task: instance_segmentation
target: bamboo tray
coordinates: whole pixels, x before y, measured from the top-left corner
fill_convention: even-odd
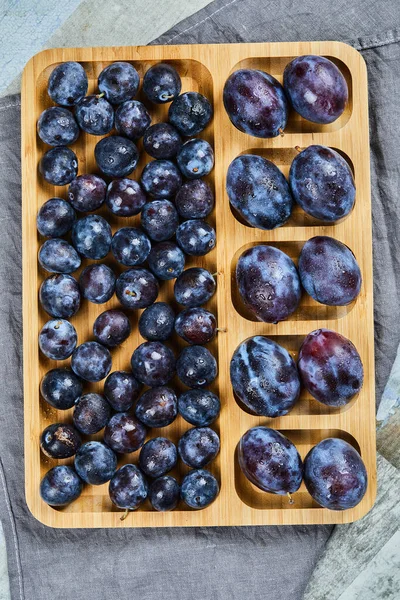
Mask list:
[[[24,382],[25,412],[25,457],[26,499],[31,512],[40,521],[52,527],[127,527],[320,524],[351,522],[363,516],[373,505],[376,488],[371,215],[366,67],[359,53],[340,42],[300,42],[290,43],[92,48],[47,50],[31,58],[24,71],[22,93],[23,254]],[[109,63],[118,60],[131,61],[142,76],[149,66],[160,61],[167,61],[176,67],[182,77],[183,91],[194,90],[204,93],[214,104],[214,119],[201,135],[215,147],[216,166],[208,180],[215,188],[216,208],[208,220],[217,228],[217,246],[208,256],[188,261],[186,266],[201,265],[218,274],[218,290],[207,306],[217,314],[219,326],[228,328],[209,346],[219,361],[219,377],[212,388],[221,396],[222,410],[215,427],[221,438],[221,452],[210,468],[220,481],[221,491],[216,501],[204,510],[194,511],[181,504],[171,513],[156,513],[147,503],[120,522],[121,512],[113,507],[108,497],[108,486],[87,486],[79,499],[64,509],[52,509],[39,498],[39,482],[44,473],[57,462],[42,456],[39,447],[39,435],[46,426],[56,421],[71,421],[71,412],[53,410],[40,398],[39,383],[45,372],[58,364],[39,355],[37,339],[40,328],[49,318],[38,304],[38,289],[46,274],[38,267],[37,254],[41,241],[37,233],[35,219],[38,208],[51,196],[66,197],[66,188],[54,188],[38,176],[37,165],[46,148],[36,136],[36,122],[41,112],[52,104],[46,92],[48,76],[56,64],[69,59],[83,63],[89,78],[89,93],[94,93],[98,74]],[[240,342],[253,335],[266,335],[286,347],[295,358],[306,333],[321,327],[334,329],[352,340],[360,353],[365,368],[365,382],[359,397],[342,409],[332,409],[319,404],[303,391],[299,402],[288,415],[275,419],[255,417],[243,411],[234,400],[229,378],[229,360]],[[357,193],[354,211],[338,225],[321,225],[296,207],[288,223],[275,231],[262,231],[241,225],[231,213],[225,189],[225,174],[230,163],[238,154],[252,152],[270,158],[287,174],[297,146],[305,147],[311,144],[323,144],[337,149],[346,157],[354,171]],[[314,235],[330,235],[347,244],[356,255],[362,272],[363,284],[360,297],[349,307],[328,307],[318,304],[304,294],[299,309],[286,321],[275,325],[252,321],[243,311],[235,292],[234,271],[237,258],[245,248],[261,242],[273,244],[285,251],[296,261],[303,243]],[[312,53],[330,57],[342,69],[349,86],[349,103],[341,117],[331,125],[323,126],[307,122],[292,113],[284,136],[271,139],[256,139],[240,132],[232,126],[222,106],[222,88],[229,73],[240,67],[261,68],[281,80],[285,65],[295,56]],[[264,424],[281,430],[295,443],[303,457],[310,448],[325,437],[338,436],[350,441],[361,453],[368,471],[369,483],[365,498],[354,509],[338,512],[320,508],[306,491],[304,483],[294,496],[295,504],[290,506],[286,497],[260,492],[241,474],[236,457],[236,447],[241,436],[249,427]],[[92,324],[99,313],[118,304],[115,298],[101,306],[85,302],[72,321],[78,331],[78,344],[91,338]],[[99,138],[82,134],[73,147],[79,159],[79,173],[97,172],[92,151]],[[123,346],[113,352],[113,370],[129,368],[131,353],[142,342],[136,326],[138,314],[132,312],[133,333]],[[176,442],[189,425],[180,416],[168,428],[151,431],[151,435],[165,435]],[[118,219],[107,214],[113,229],[138,223],[138,217]],[[153,122],[165,119],[168,106],[151,106]],[[172,299],[172,283],[162,283],[159,299]],[[140,165],[131,177],[137,178],[149,157],[143,151]],[[86,385],[86,391],[101,391],[102,383]],[[180,463],[174,474],[180,478],[188,469]],[[137,456],[124,456],[120,463],[136,461]],[[108,256],[105,260],[119,273],[120,269]],[[173,339],[173,346],[179,350],[179,340]]]

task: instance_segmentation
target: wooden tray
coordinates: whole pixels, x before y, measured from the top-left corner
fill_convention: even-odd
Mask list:
[[[366,67],[359,53],[340,42],[281,43],[95,48],[45,50],[31,59],[24,71],[22,93],[23,252],[23,289],[26,499],[33,516],[52,527],[133,527],[307,524],[346,523],[362,517],[373,505],[376,487],[371,215]],[[49,318],[38,304],[38,288],[45,275],[38,266],[37,254],[41,241],[37,233],[35,219],[38,208],[51,196],[66,197],[66,188],[55,188],[38,177],[37,165],[46,148],[36,136],[36,121],[43,109],[51,105],[46,89],[49,74],[56,64],[68,59],[83,63],[89,78],[89,94],[96,90],[97,76],[106,65],[117,60],[131,61],[142,75],[154,62],[167,61],[176,67],[183,80],[183,91],[198,90],[214,102],[214,119],[202,134],[215,147],[216,165],[208,181],[215,186],[216,209],[209,219],[217,229],[217,248],[206,257],[188,261],[186,266],[200,265],[218,273],[218,290],[208,307],[217,313],[219,326],[227,328],[210,347],[219,360],[219,377],[213,388],[221,396],[222,410],[215,427],[221,437],[221,452],[210,468],[220,481],[221,491],[217,500],[205,510],[195,511],[181,505],[171,513],[156,513],[147,503],[120,522],[121,512],[113,507],[108,497],[108,484],[98,487],[86,486],[80,499],[61,510],[51,509],[39,498],[40,477],[57,462],[42,456],[39,447],[39,436],[44,427],[56,421],[71,420],[71,414],[54,410],[39,397],[39,383],[45,372],[57,364],[39,354],[37,336],[41,327]],[[332,409],[316,402],[304,391],[296,407],[286,416],[275,419],[259,418],[246,413],[237,404],[233,396],[229,378],[229,361],[237,345],[251,335],[266,335],[286,347],[295,357],[305,335],[320,327],[331,328],[351,339],[360,353],[365,369],[365,382],[359,397],[343,409]],[[338,149],[348,160],[354,171],[357,193],[355,207],[350,216],[338,225],[320,225],[297,207],[288,223],[273,231],[262,231],[242,225],[232,215],[225,189],[225,176],[229,163],[240,153],[253,152],[271,159],[287,174],[297,146],[305,147],[311,144],[323,144]],[[243,313],[236,295],[233,274],[237,258],[245,248],[261,242],[274,244],[296,260],[304,241],[318,234],[333,236],[348,245],[356,255],[362,271],[363,283],[360,296],[353,305],[346,307],[328,307],[318,304],[304,294],[300,307],[287,321],[275,325],[256,322]],[[349,441],[360,451],[368,470],[369,484],[364,500],[353,509],[340,512],[330,511],[317,506],[303,485],[294,496],[295,504],[290,506],[287,498],[262,492],[247,481],[238,468],[236,447],[241,436],[247,429],[260,423],[283,431],[297,446],[303,458],[312,445],[329,436],[338,436]],[[309,53],[328,56],[340,67],[349,84],[349,103],[343,115],[331,125],[322,126],[308,122],[292,113],[284,137],[258,139],[241,133],[231,125],[222,104],[222,87],[230,72],[242,67],[261,68],[281,80],[285,65],[295,56]],[[99,313],[118,304],[114,297],[107,305],[97,306],[86,301],[72,321],[78,331],[79,343],[91,338],[92,324]],[[96,172],[93,151],[98,138],[82,134],[73,148],[79,157],[79,173]],[[136,328],[138,313],[132,313],[133,333],[122,347],[113,352],[113,370],[128,368],[132,352],[142,341]],[[189,425],[180,417],[166,429],[151,431],[152,435],[166,435],[176,442]],[[130,219],[111,218],[112,229],[138,223],[138,216]],[[167,106],[152,107],[153,122],[166,118]],[[159,299],[172,299],[172,284],[162,284]],[[143,151],[140,165],[133,175],[137,179],[148,157]],[[175,474],[180,478],[187,469],[179,464]],[[87,385],[86,390],[102,390],[101,384]],[[131,462],[138,457],[129,455],[119,462]],[[174,347],[178,350],[179,340],[173,340]],[[105,262],[114,264],[108,256]]]

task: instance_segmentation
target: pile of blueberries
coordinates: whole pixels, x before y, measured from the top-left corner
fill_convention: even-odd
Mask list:
[[[53,197],[40,208],[36,223],[40,235],[49,238],[39,249],[39,263],[50,275],[42,283],[39,294],[42,309],[52,317],[39,332],[39,347],[47,358],[59,361],[71,357],[71,368],[53,368],[41,381],[41,396],[58,411],[73,408],[73,425],[57,423],[45,428],[41,437],[42,453],[57,460],[75,456],[73,468],[62,464],[51,469],[42,480],[40,490],[43,500],[52,506],[64,506],[79,497],[83,483],[99,485],[109,481],[109,496],[117,508],[135,510],[148,496],[154,509],[162,511],[175,509],[180,497],[191,508],[204,508],[215,499],[220,489],[217,480],[205,467],[218,455],[220,443],[217,433],[208,426],[219,416],[220,399],[207,388],[217,376],[217,362],[205,345],[213,340],[217,330],[216,317],[202,306],[216,293],[215,277],[206,269],[194,267],[185,270],[185,256],[204,256],[216,246],[215,229],[204,220],[214,208],[214,194],[203,177],[210,173],[215,162],[212,148],[206,140],[191,137],[203,131],[213,117],[210,101],[198,92],[181,93],[180,74],[169,64],[155,64],[145,73],[141,92],[151,105],[169,103],[168,122],[151,125],[151,117],[144,103],[132,99],[139,91],[140,76],[132,64],[119,61],[106,67],[98,77],[99,93],[87,96],[88,77],[80,63],[66,62],[53,69],[48,82],[48,94],[57,105],[43,111],[36,127],[41,140],[52,147],[40,160],[39,171],[45,180],[56,187],[69,184],[67,200]],[[122,310],[107,310],[99,315],[93,325],[93,340],[77,345],[77,332],[69,319],[78,312],[82,298],[99,305],[109,301],[115,293],[123,309],[145,309],[139,318],[139,331],[146,341],[132,353],[132,372],[112,371],[111,350],[125,341],[131,333],[130,320]],[[95,160],[102,175],[78,174],[78,158],[68,146],[76,141],[81,131],[92,135],[107,136],[115,126],[116,133],[100,139],[95,148]],[[194,426],[182,436],[177,447],[167,437],[155,437],[145,443],[148,428],[166,427],[179,415]],[[106,218],[92,213],[105,205],[118,218],[141,214],[141,228],[123,227],[113,234]],[[157,301],[160,281],[175,279],[174,298],[185,309],[177,315],[169,304]],[[108,265],[97,262],[88,265],[80,273],[78,282],[71,274],[80,268],[82,259],[103,260],[110,251],[121,267],[128,267],[118,277]],[[144,168],[139,183],[128,177],[138,164],[139,152],[136,143],[142,138],[144,150],[153,158]],[[179,458],[192,469],[180,484],[169,473]],[[166,342],[174,332],[188,343],[177,359]],[[127,464],[117,470],[117,455],[140,450],[139,465]],[[84,393],[83,382],[97,382],[105,379],[104,394]],[[176,373],[188,390],[177,397],[173,389],[166,387]],[[82,442],[81,435],[93,435],[104,429],[104,440]],[[150,389],[142,393],[143,384]]]

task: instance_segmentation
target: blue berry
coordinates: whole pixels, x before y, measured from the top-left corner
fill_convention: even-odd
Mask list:
[[[188,255],[195,256],[203,256],[210,252],[216,245],[216,235],[215,231],[211,225],[204,221],[195,219],[191,219],[180,224],[176,231],[176,240],[181,249]]]
[[[115,452],[121,454],[128,454],[136,451],[143,446],[147,432],[145,426],[134,417],[127,413],[119,412],[110,419],[105,429],[104,436],[105,443]]]
[[[138,324],[140,335],[148,341],[166,341],[172,334],[174,329],[175,313],[169,304],[162,302],[156,302],[145,309],[139,319],[139,323]]]
[[[132,141],[120,136],[113,135],[102,139],[97,143],[94,150],[96,163],[101,171],[105,174],[111,177],[124,177],[130,174],[136,168],[139,158],[139,153],[136,146]]]
[[[39,171],[45,180],[49,183],[56,186],[62,186],[68,184],[77,176],[78,168],[78,160],[76,155],[70,148],[63,146],[57,146],[47,151],[42,157],[39,163]]]
[[[98,304],[102,304],[109,301],[113,295],[115,290],[116,278],[111,268],[103,264],[91,264],[82,271],[79,278],[79,284],[82,296],[91,302]]]
[[[76,429],[71,425],[63,423],[55,423],[45,428],[40,437],[40,446],[43,453],[50,458],[59,459],[63,459],[68,458],[74,455],[82,443],[80,436]]]
[[[143,138],[143,146],[146,152],[152,157],[156,159],[171,159],[176,156],[182,144],[182,140],[176,129],[168,123],[156,123],[148,128],[145,132]]]
[[[86,381],[95,382],[102,380],[109,374],[112,364],[111,356],[109,350],[97,342],[85,342],[76,348],[72,356],[71,363],[71,367],[75,374]]]
[[[146,193],[155,198],[161,199],[174,197],[181,186],[182,182],[182,178],[180,173],[175,164],[168,160],[153,160],[148,163],[143,170],[141,177],[141,183]]]
[[[124,371],[115,371],[108,376],[104,385],[104,393],[109,403],[115,411],[120,412],[128,411],[139,396],[141,385],[135,378],[132,373]]]
[[[68,202],[60,198],[51,198],[41,206],[38,212],[37,219],[37,228],[40,234],[46,237],[55,238],[62,236],[69,232],[76,220],[76,213]]]
[[[170,65],[163,63],[159,63],[149,68],[145,74],[143,80],[143,91],[147,98],[154,103],[161,104],[170,102],[179,95],[181,88],[181,80],[179,75],[175,68]]]
[[[143,447],[139,456],[139,465],[141,470],[149,477],[156,478],[165,474],[175,467],[177,460],[177,453],[176,446],[169,439],[161,437],[150,439]]]
[[[207,126],[211,119],[213,114],[213,110],[208,98],[197,92],[186,92],[177,97],[172,103],[169,109],[168,115],[170,123],[178,130],[181,135],[188,136],[196,135],[202,131]]]
[[[77,334],[75,328],[70,322],[63,319],[56,319],[49,321],[44,325],[39,334],[39,347],[45,356],[53,360],[64,360],[72,354],[77,344]]]
[[[112,130],[114,123],[114,111],[110,103],[104,98],[97,95],[91,95],[83,98],[76,104],[75,111],[75,116],[79,126],[84,132],[93,135],[104,135],[108,133]]]
[[[74,464],[77,474],[87,483],[93,485],[100,485],[110,480],[117,468],[117,458],[115,454],[112,450],[102,443],[97,441],[91,441],[82,445],[79,449],[75,457]]]
[[[214,207],[214,195],[208,183],[199,179],[198,179],[185,182],[177,193],[175,200],[176,208],[180,216],[184,219],[203,219],[210,214]]]
[[[138,73],[134,66],[129,63],[120,61],[112,63],[103,69],[98,78],[98,86],[101,93],[103,93],[106,99],[113,104],[120,104],[130,99],[135,96],[139,88],[140,78]]]
[[[216,283],[214,278],[208,270],[202,268],[194,267],[184,271],[177,279],[174,286],[174,292],[175,298],[179,303],[188,308],[200,306],[208,301],[214,295],[216,288]]]
[[[47,472],[41,481],[40,486],[40,495],[44,502],[51,506],[64,506],[69,504],[78,498],[82,491],[82,483],[75,471],[70,467],[66,465],[58,465]]]
[[[178,413],[177,408],[177,399],[173,390],[164,386],[149,389],[138,400],[135,407],[135,415],[139,420],[149,427],[155,428],[164,427],[172,423],[175,419]]]
[[[141,225],[151,239],[155,241],[164,241],[170,239],[175,233],[179,224],[179,218],[175,206],[168,200],[155,200],[144,205],[141,215]]]
[[[164,280],[168,280],[176,278],[183,272],[185,264],[185,257],[181,249],[175,244],[173,242],[165,241],[154,245],[148,256],[148,263],[151,270],[158,279]]]
[[[96,319],[93,326],[93,334],[97,341],[110,348],[116,347],[125,341],[129,336],[131,332],[131,326],[128,317],[121,311],[113,309],[114,310],[108,310],[100,314]]]
[[[125,227],[116,231],[112,239],[111,247],[113,254],[117,261],[126,266],[135,266],[143,263],[148,258],[151,248],[151,244],[149,239],[146,234],[139,229],[132,227]]]
[[[131,179],[125,178],[114,180],[109,184],[107,189],[106,204],[112,213],[120,217],[127,217],[137,215],[146,203],[146,197],[139,183]]]
[[[119,105],[115,115],[115,127],[118,133],[134,141],[138,140],[142,137],[146,130],[150,125],[151,121],[151,117],[146,108],[141,102],[135,100],[131,100]]]
[[[209,390],[203,389],[190,389],[179,396],[178,401],[178,410],[180,415],[189,423],[198,427],[204,427],[209,425],[215,421],[219,414],[220,410],[220,400],[214,393]]]
[[[175,372],[176,360],[174,354],[170,348],[158,341],[146,342],[140,345],[132,354],[131,363],[132,371],[135,377],[142,383],[150,387],[164,386],[171,380]]]
[[[102,178],[92,174],[87,174],[76,177],[70,184],[68,191],[68,199],[73,208],[77,211],[82,212],[91,212],[100,208],[104,203],[106,195],[106,184]]]
[[[78,284],[72,276],[65,274],[55,274],[45,279],[40,286],[39,297],[42,308],[51,316],[57,318],[63,318],[68,319],[77,313],[80,307],[80,302],[81,298]]]
[[[176,479],[171,476],[165,475],[154,480],[150,485],[148,494],[151,505],[156,510],[162,512],[174,510],[178,504],[180,495],[180,488]]]
[[[213,355],[204,346],[194,346],[184,347],[177,361],[176,366],[177,374],[180,380],[186,385],[191,388],[202,388],[212,383],[216,377],[218,372],[217,363]]]
[[[79,398],[75,405],[73,416],[73,421],[75,426],[78,431],[84,434],[89,435],[95,434],[105,427],[111,416],[111,411],[110,406],[104,397],[96,393],[88,393]]]
[[[58,410],[66,410],[71,408],[82,394],[83,390],[82,382],[70,369],[62,368],[56,368],[47,372],[42,379],[40,386],[40,393],[46,402]]]
[[[59,107],[50,107],[42,112],[37,123],[37,131],[40,138],[43,142],[51,146],[66,146],[74,143],[79,138],[79,128],[72,113],[67,109]]]
[[[72,231],[72,242],[75,248],[82,256],[95,260],[99,260],[105,257],[108,253],[111,246],[112,234],[110,225],[104,218],[98,215],[88,215],[78,220],[74,225]]]
[[[134,510],[147,499],[148,487],[146,480],[140,470],[135,465],[127,464],[121,467],[114,475],[111,480],[109,486],[109,492],[110,498],[114,505],[122,509]]]
[[[66,241],[62,239],[53,238],[44,242],[39,251],[38,260],[43,269],[53,273],[71,273],[78,269],[81,264],[81,260],[75,249]]]
[[[158,295],[159,288],[157,280],[152,273],[146,269],[140,268],[134,268],[123,272],[118,278],[116,284],[116,294],[118,299],[123,306],[130,309],[146,308],[155,302]]]
[[[85,96],[88,88],[88,78],[82,66],[78,62],[69,61],[61,64],[54,68],[49,78],[48,87],[48,93],[51,99],[57,104],[64,106],[74,106],[79,100]]]
[[[209,174],[213,168],[214,164],[214,153],[212,147],[206,140],[198,139],[193,139],[184,143],[180,149],[176,157],[178,166],[183,175],[188,179],[197,179]]]
[[[189,472],[183,479],[181,487],[181,499],[190,507],[196,509],[202,509],[209,505],[215,500],[219,493],[219,486],[215,477],[208,471],[204,469],[197,469]]]

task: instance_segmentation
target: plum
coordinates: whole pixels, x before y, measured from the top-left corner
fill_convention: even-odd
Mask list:
[[[304,243],[299,259],[299,273],[303,287],[310,296],[319,303],[331,306],[346,306],[356,299],[360,291],[362,280],[360,268],[354,255],[346,245],[339,241],[327,236],[317,236]]]
[[[164,386],[150,388],[140,397],[135,406],[135,415],[139,420],[149,427],[157,428],[166,426],[172,423],[178,414],[176,394],[172,389]]]
[[[154,245],[148,256],[148,264],[150,269],[159,280],[169,280],[177,278],[183,272],[185,264],[185,256],[181,249],[174,243],[170,241],[165,241]]]
[[[149,499],[152,506],[155,510],[163,512],[173,510],[175,509],[179,501],[180,493],[180,486],[174,477],[165,475],[154,480],[149,487]]]
[[[336,120],[343,112],[348,100],[348,88],[345,78],[337,66],[330,60],[322,56],[306,55],[297,57],[285,67],[283,81],[284,89],[291,104],[296,112],[309,121],[321,124],[329,124]]]
[[[212,147],[206,140],[195,138],[184,143],[178,152],[176,158],[178,166],[182,174],[188,179],[197,179],[209,174],[213,168],[214,164],[214,153]]]
[[[85,342],[77,347],[72,354],[71,367],[75,374],[86,381],[95,382],[102,380],[109,374],[112,366],[112,360],[111,355],[108,349],[98,342],[91,341],[89,342]]]
[[[239,156],[233,160],[228,169],[226,182],[227,192],[231,206],[236,210],[244,221],[250,226],[265,230],[270,230],[281,226],[287,221],[291,214],[293,205],[293,201],[288,184],[283,174],[274,163],[260,156],[249,154]]]
[[[141,225],[142,227],[150,238],[155,241],[164,241],[170,239],[175,233],[179,224],[179,219],[177,211],[173,203],[168,200],[156,200],[145,204],[141,213]]]
[[[40,494],[42,499],[50,506],[65,506],[78,498],[82,491],[82,482],[74,470],[70,466],[64,465],[58,465],[47,472],[41,481],[40,486]]]
[[[300,487],[302,480],[303,465],[299,454],[294,444],[286,437],[278,431],[264,426],[258,426],[250,429],[243,435],[239,443],[238,454],[240,468],[248,480],[262,490],[268,492],[280,495],[289,495],[297,491]]]
[[[307,335],[302,345],[299,353],[298,368],[303,385],[313,397],[323,404],[334,407],[346,405],[353,397],[359,393],[363,383],[363,367],[361,359],[355,347],[352,342],[337,332],[326,329],[318,329]]]
[[[172,161],[163,159],[158,160],[154,160],[147,163],[142,172],[141,179],[141,184],[146,193],[155,198],[160,199],[170,198],[175,196],[182,184],[182,177],[180,172]]]
[[[160,63],[149,68],[146,72],[143,79],[143,92],[150,101],[157,104],[164,104],[170,102],[180,94],[182,84],[180,76],[174,67],[168,64]]]
[[[147,128],[143,137],[143,145],[146,152],[152,157],[156,159],[171,159],[175,157],[182,145],[182,141],[181,137],[175,128],[168,123],[157,123]]]
[[[96,441],[91,441],[83,444],[77,452],[74,461],[75,469],[81,479],[87,483],[93,485],[100,485],[110,480],[117,468],[117,458],[115,453],[103,443]]]
[[[139,183],[129,178],[120,178],[113,181],[108,185],[105,202],[110,211],[114,214],[120,217],[129,217],[138,214],[146,203],[146,197]]]
[[[57,238],[66,234],[72,227],[77,218],[75,212],[70,203],[60,198],[52,198],[45,202],[38,211],[37,220],[37,228],[39,233],[44,236],[52,238]]]
[[[43,453],[50,458],[59,459],[69,458],[74,455],[82,443],[80,436],[76,429],[71,425],[63,423],[54,423],[45,428],[40,437],[40,446]]]
[[[111,246],[112,252],[116,260],[125,266],[132,267],[143,263],[147,258],[151,250],[151,242],[145,233],[139,229],[132,227],[123,227],[115,232],[113,236]]]
[[[134,141],[139,140],[151,123],[151,118],[145,106],[140,102],[135,100],[131,100],[120,104],[115,113],[115,126],[117,133]]]
[[[175,330],[178,335],[187,342],[192,345],[201,345],[206,344],[213,340],[216,334],[216,328],[217,324],[215,316],[211,312],[199,307],[193,307],[185,310],[178,314],[175,321]]]
[[[360,503],[366,492],[368,481],[367,471],[360,455],[349,443],[339,438],[326,438],[310,450],[304,461],[304,481],[310,495],[322,506],[331,510],[345,510],[354,507]]]
[[[97,341],[110,348],[114,348],[124,342],[129,336],[131,332],[131,327],[129,319],[122,311],[112,309],[102,312],[96,319],[93,325],[93,334]]]
[[[231,382],[234,392],[240,401],[255,414],[262,416],[273,417],[283,416],[289,412],[297,401],[300,394],[300,381],[294,360],[286,350],[275,342],[263,336],[254,336],[241,343],[234,353],[230,365],[230,374]]]
[[[213,115],[213,109],[211,104],[205,96],[198,92],[186,92],[176,97],[169,108],[168,117],[169,121],[178,131],[182,136],[191,136],[196,135],[202,131],[209,123]]]
[[[203,256],[209,253],[216,246],[216,233],[213,227],[206,222],[198,219],[191,219],[180,224],[176,231],[176,240],[181,249],[188,255],[193,256]]]
[[[348,215],[354,206],[355,198],[355,186],[353,176],[349,165],[341,155],[331,148],[319,145],[313,145],[306,148],[295,157],[291,165],[289,176],[289,181],[294,199],[306,213],[317,219],[327,222],[334,222]]]
[[[185,464],[193,468],[201,468],[209,464],[218,455],[220,448],[220,441],[216,432],[208,427],[197,427],[187,430],[180,439],[178,445],[178,452],[181,459]]]
[[[71,205],[76,211],[83,212],[91,212],[100,208],[104,202],[106,197],[106,191],[107,187],[105,181],[97,175],[91,174],[77,176],[70,184],[68,190],[68,199]]]
[[[125,412],[119,412],[111,417],[105,428],[104,435],[104,442],[115,452],[121,454],[125,454],[133,452],[137,450],[143,446],[146,437],[147,431],[144,425],[134,417]]]
[[[156,478],[165,474],[169,471],[174,468],[177,462],[177,453],[176,446],[169,439],[162,437],[158,437],[150,440],[145,444],[141,450],[139,457],[139,465],[142,471],[149,477]]]
[[[102,304],[108,302],[114,294],[116,282],[116,278],[111,268],[104,264],[90,264],[82,270],[79,279],[79,285],[82,296],[91,302],[97,304]]]
[[[178,410],[180,415],[189,423],[198,427],[204,427],[209,425],[215,421],[219,414],[221,406],[218,396],[209,390],[203,389],[190,389],[183,393],[178,399]]]
[[[240,296],[244,304],[257,319],[269,323],[277,323],[289,317],[297,309],[301,296],[301,286],[297,270],[292,260],[284,252],[272,246],[258,245],[245,250],[239,258],[236,269],[236,280]]]
[[[55,318],[68,319],[77,313],[80,307],[81,297],[77,281],[71,276],[67,274],[55,274],[45,279],[42,283],[39,290],[39,298],[43,309],[51,316]]]
[[[170,348],[164,344],[158,341],[142,343],[133,353],[131,359],[132,372],[138,381],[150,387],[164,386],[174,376],[176,364],[176,360],[174,354]]]
[[[49,239],[51,240],[46,240],[39,250],[38,260],[42,268],[49,272],[56,273],[65,273],[70,274],[79,268],[81,264],[81,260],[75,249],[65,240],[56,238]]]
[[[193,267],[182,272],[176,280],[174,287],[174,293],[176,301],[188,308],[197,307],[207,302],[214,295],[216,288],[216,283],[214,278],[208,270],[197,267]]]
[[[56,146],[47,151],[42,157],[39,163],[39,172],[47,182],[55,186],[63,186],[70,183],[77,176],[78,170],[78,159],[75,153],[69,148],[65,146]]]
[[[158,295],[159,288],[157,280],[151,272],[143,268],[132,268],[122,273],[118,278],[116,284],[116,294],[118,299],[123,306],[129,309],[145,308],[154,303]]]
[[[104,394],[109,403],[114,410],[120,412],[125,412],[130,409],[139,396],[141,385],[135,378],[132,373],[124,371],[115,371],[106,378],[104,386]]]
[[[239,69],[231,74],[225,83],[223,94],[223,100],[226,111],[231,121],[236,128],[243,132],[256,137],[265,138],[275,137],[282,133],[286,126],[288,118],[288,103],[282,86],[274,77],[260,70],[248,69]]]
[[[125,177],[131,173],[137,166],[139,158],[139,153],[135,144],[130,140],[121,136],[115,135],[103,138],[96,144],[94,152],[97,165],[102,172],[110,177]]]
[[[81,130],[89,134],[99,136],[107,134],[112,130],[114,123],[114,110],[110,103],[103,97],[99,95],[90,95],[83,98],[76,104],[75,111],[75,117]]]
[[[179,190],[175,199],[176,210],[183,219],[202,219],[208,216],[214,208],[214,195],[208,183],[200,179],[193,179],[185,182]]]
[[[139,319],[138,325],[140,334],[142,337],[149,341],[166,341],[172,335],[174,328],[175,314],[170,305],[164,302],[156,302],[145,309]]]
[[[40,138],[43,142],[51,146],[60,146],[72,144],[79,138],[79,127],[73,115],[68,109],[59,107],[50,107],[42,112],[37,123],[37,131]]]
[[[181,499],[190,507],[196,509],[202,509],[209,505],[215,500],[219,493],[219,484],[215,477],[206,469],[195,469],[190,471],[183,479],[181,487]]]
[[[148,492],[148,485],[143,475],[137,466],[130,464],[125,464],[113,476],[109,485],[109,492],[110,498],[114,505],[121,509],[134,510],[146,499]]]
[[[176,366],[177,374],[180,380],[188,387],[197,389],[202,388],[212,383],[217,376],[218,372],[217,362],[215,358],[206,347],[196,345],[184,347],[177,361]]]
[[[77,399],[81,396],[83,389],[82,382],[70,369],[62,368],[57,368],[49,371],[45,374],[41,381],[40,388],[40,393],[46,402],[58,410],[66,410],[73,407]]]
[[[45,356],[53,360],[65,360],[72,354],[76,347],[77,341],[77,333],[74,326],[69,321],[62,319],[55,319],[49,321],[44,325],[39,334],[39,345],[40,349]]]
[[[100,92],[104,95],[107,100],[113,104],[120,104],[130,99],[135,96],[138,90],[140,81],[140,77],[134,66],[126,62],[119,61],[109,65],[102,70],[98,78],[98,85]]]
[[[111,411],[110,406],[105,398],[99,394],[95,393],[89,393],[80,397],[76,403],[73,415],[73,421],[75,426],[78,431],[84,434],[89,435],[95,434],[105,427],[109,420],[111,415]]]
[[[48,93],[51,99],[57,104],[64,106],[73,106],[87,93],[88,85],[88,79],[84,69],[79,63],[71,61],[60,63],[55,67],[50,75],[48,83]]]
[[[111,247],[112,233],[110,225],[104,218],[99,215],[87,215],[76,222],[72,229],[72,243],[78,253],[87,258],[94,260],[99,260],[105,257],[108,253]]]

